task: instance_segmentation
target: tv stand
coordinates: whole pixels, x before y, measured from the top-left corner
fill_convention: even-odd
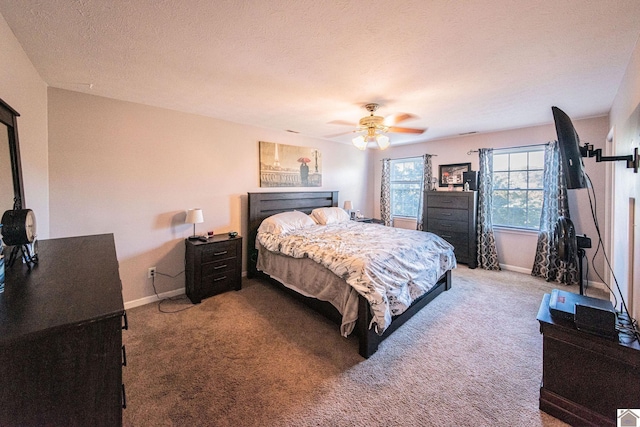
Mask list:
[[[543,337],[543,371],[539,402],[539,409],[571,425],[590,426],[616,426],[617,409],[629,409],[640,408],[640,345],[637,339],[629,343],[622,343],[577,330],[573,322],[551,317],[548,306],[550,295],[546,294],[541,303],[537,317]]]

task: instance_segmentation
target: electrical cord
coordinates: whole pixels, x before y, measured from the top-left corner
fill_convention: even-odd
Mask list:
[[[587,189],[592,216],[598,238],[598,244],[595,252],[592,258],[593,269],[596,274],[614,296],[614,307],[618,305],[616,294],[601,276],[600,276],[595,267],[595,258],[601,246],[605,261],[613,279],[621,300],[621,311],[618,316],[619,322],[619,330],[629,336],[636,340],[640,341],[640,331],[638,328],[638,322],[630,314],[616,276],[612,268],[603,243],[596,213],[597,199],[590,176],[584,172],[590,184]],[[593,192],[593,203],[592,200],[592,194]]]
[[[184,270],[174,275],[170,275],[165,273],[156,272],[151,278],[152,282],[152,286],[155,294],[159,301],[157,307],[159,312],[167,314],[175,313],[183,311],[190,309],[194,307],[193,305],[189,305],[180,309],[174,310],[169,310],[163,309],[163,303],[168,302],[166,301],[172,302],[181,300],[186,299],[186,296],[182,295],[174,297],[164,298],[160,298],[155,285],[155,276],[159,275],[171,278],[175,278],[184,273]]]

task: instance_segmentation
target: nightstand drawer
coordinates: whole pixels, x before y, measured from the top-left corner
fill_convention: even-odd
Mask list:
[[[454,196],[450,195],[443,195],[441,193],[436,196],[428,196],[427,203],[428,208],[437,207],[451,209],[469,209],[469,199],[465,197]]]
[[[236,280],[233,274],[221,274],[202,278],[201,287],[201,297],[204,298],[228,291],[234,288],[236,284]]]
[[[206,263],[226,258],[236,257],[236,250],[237,246],[235,241],[229,241],[227,242],[220,242],[213,245],[208,245],[202,248],[202,257],[201,262]]]
[[[201,273],[203,277],[214,275],[219,275],[226,272],[230,271],[234,271],[236,268],[236,258],[231,258],[227,259],[223,259],[218,261],[207,263],[202,265]]]
[[[468,223],[469,210],[457,209],[433,208],[427,208],[427,217],[430,222],[433,219],[443,219],[451,221],[462,221]]]

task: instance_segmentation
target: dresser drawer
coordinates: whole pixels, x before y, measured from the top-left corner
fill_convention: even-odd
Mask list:
[[[203,277],[214,275],[219,275],[236,269],[236,264],[237,258],[230,258],[226,259],[222,259],[217,261],[207,263],[202,265],[201,273]]]
[[[235,241],[229,241],[227,242],[219,242],[214,245],[208,245],[202,248],[202,257],[201,262],[206,263],[226,258],[237,257],[236,251],[237,245]]]
[[[429,219],[428,222],[427,227],[429,231],[433,230],[447,232],[462,232],[466,234],[468,233],[469,224],[465,221],[455,221],[435,219]]]
[[[463,221],[467,224],[469,214],[468,210],[458,209],[434,208],[427,208],[427,217],[429,221],[439,219],[454,221]]]
[[[469,247],[469,237],[467,232],[459,232],[442,230],[438,230],[428,229],[427,231],[437,235],[456,247],[456,250],[463,246],[467,248]]]
[[[457,196],[442,194],[431,196],[427,195],[427,204],[426,202],[428,208],[438,207],[450,209],[469,209],[469,198]]]

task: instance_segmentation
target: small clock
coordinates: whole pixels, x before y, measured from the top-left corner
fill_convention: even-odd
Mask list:
[[[33,243],[36,238],[36,221],[34,213],[31,209],[20,209],[18,210],[9,210],[4,213],[2,217],[2,239],[7,246],[25,245],[28,244]]]

